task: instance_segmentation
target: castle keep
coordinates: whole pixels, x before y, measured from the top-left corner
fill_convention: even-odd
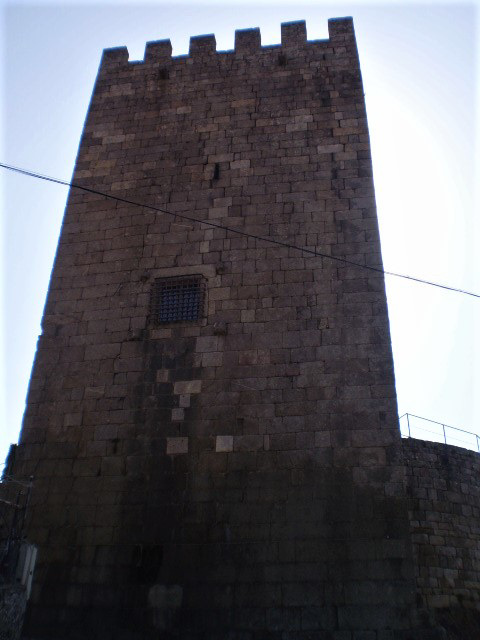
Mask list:
[[[329,40],[307,41],[305,22],[282,24],[282,45],[261,47],[259,30],[236,31],[234,51],[216,52],[214,35],[191,38],[189,55],[172,57],[170,41],[148,42],[143,63],[129,63],[126,47],[104,51],[77,158],[73,183],[119,199],[71,188],[42,325],[14,474],[35,479],[27,519],[27,535],[38,547],[38,560],[23,636],[40,640],[100,639],[263,640],[390,640],[438,637],[418,601],[419,577],[412,545],[383,276],[343,261],[382,269],[363,88],[351,18],[329,21]],[[422,574],[430,596],[439,597],[426,568]],[[307,248],[328,256],[320,258],[286,245]],[[417,487],[411,478],[410,499]]]

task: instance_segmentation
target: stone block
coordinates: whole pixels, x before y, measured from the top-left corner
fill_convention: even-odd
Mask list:
[[[204,353],[202,357],[202,366],[207,367],[217,367],[222,366],[223,362],[223,352],[211,352],[209,353]]]
[[[68,427],[73,426],[78,426],[82,424],[82,413],[67,413],[64,418],[64,426]]]
[[[171,412],[171,418],[172,422],[180,422],[184,420],[185,418],[185,410],[182,408],[173,408]]]
[[[215,352],[219,351],[219,338],[215,336],[203,336],[197,338],[196,343],[196,351],[199,353],[211,352]]]
[[[317,583],[299,582],[295,583],[282,583],[282,604],[285,606],[301,606],[303,607],[312,605],[318,607],[324,604],[324,600],[323,587]]]
[[[167,455],[172,455],[183,454],[188,453],[188,437],[167,437],[166,442],[166,451]]]
[[[182,408],[186,408],[190,407],[191,401],[191,396],[190,394],[186,394],[184,395],[180,395],[179,400],[179,406]]]
[[[178,395],[190,395],[197,394],[201,392],[202,384],[202,380],[189,380],[185,381],[179,381],[174,383],[174,393]]]
[[[301,608],[302,624],[302,630],[314,631],[316,630],[325,632],[329,632],[334,630],[336,626],[336,612],[332,606],[305,606]]]
[[[229,435],[225,436],[216,436],[216,441],[215,448],[216,452],[233,452],[234,437]]]
[[[169,370],[167,369],[158,369],[156,375],[156,381],[159,383],[163,383],[168,382],[169,376]]]
[[[123,458],[116,456],[106,457],[102,458],[101,465],[101,476],[119,476],[124,474],[125,470],[125,464]]]
[[[255,311],[254,309],[251,309],[247,310],[242,310],[241,313],[241,322],[243,323],[247,323],[254,322],[255,320]]]
[[[263,449],[264,437],[263,435],[244,435],[242,436],[235,436],[233,440],[233,445],[234,451],[258,451]]]

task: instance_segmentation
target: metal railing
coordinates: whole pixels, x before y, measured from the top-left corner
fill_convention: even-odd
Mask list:
[[[404,413],[399,419],[400,423],[400,430],[402,438],[416,438],[453,445],[473,450],[480,453],[480,435],[442,423],[408,413]]]

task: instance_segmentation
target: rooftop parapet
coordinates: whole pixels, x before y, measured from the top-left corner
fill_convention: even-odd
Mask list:
[[[316,41],[307,41],[306,21],[281,23],[281,45],[273,45],[284,50],[300,49]],[[240,55],[253,54],[261,50],[261,35],[259,27],[235,31],[235,44],[233,52],[220,52]],[[354,32],[353,21],[351,17],[328,19],[329,40],[319,42],[344,42],[354,39]],[[209,57],[217,53],[215,36],[211,34],[190,37],[190,43],[188,57],[193,59]],[[170,40],[160,40],[146,43],[144,62],[149,63],[165,62],[172,57],[172,48]],[[128,63],[128,47],[118,47],[104,50],[101,65],[118,66]]]
[[[121,47],[109,48],[103,50],[101,65],[104,66],[117,66],[125,64],[129,62],[129,54],[128,49],[125,45]]]
[[[168,38],[164,40],[152,41],[146,43],[144,59],[145,62],[159,62],[164,61],[172,56],[172,47],[171,42]]]
[[[193,58],[200,57],[207,55],[211,55],[216,53],[216,40],[214,34],[207,34],[209,35],[194,36],[190,38],[189,56]]]
[[[298,22],[281,23],[281,42],[282,48],[303,47],[307,42],[307,38],[306,21],[296,21]]]
[[[259,28],[250,28],[252,29],[236,30],[235,33],[235,53],[241,54],[244,53],[255,53],[261,49],[261,34]]]
[[[345,37],[354,37],[353,17],[343,17],[341,18],[333,18],[328,20],[328,25],[329,35],[330,39],[335,39]]]

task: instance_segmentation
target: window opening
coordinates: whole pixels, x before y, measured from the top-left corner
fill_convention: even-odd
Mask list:
[[[151,290],[150,307],[150,316],[153,324],[196,321],[202,317],[204,312],[205,284],[201,276],[187,276],[183,277],[156,279]]]

